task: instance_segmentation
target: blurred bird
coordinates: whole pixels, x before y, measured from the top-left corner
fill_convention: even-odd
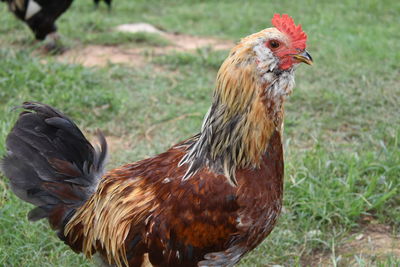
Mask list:
[[[120,266],[141,266],[146,258],[155,266],[233,266],[247,253],[261,243],[272,230],[281,211],[283,190],[283,158],[282,143],[284,102],[294,86],[294,71],[299,63],[312,64],[312,58],[306,50],[306,36],[300,25],[296,26],[292,18],[287,15],[275,14],[272,20],[273,28],[268,28],[243,39],[231,51],[218,72],[212,105],[204,120],[200,133],[172,147],[165,152],[150,158],[123,166],[104,173],[107,146],[105,138],[99,133],[99,147],[94,148],[70,119],[56,109],[44,104],[29,102],[23,104],[23,111],[6,140],[7,153],[2,162],[2,171],[10,179],[11,188],[18,197],[37,206],[29,213],[28,218],[33,221],[46,218],[62,240],[76,252],[83,252],[88,258],[96,253],[100,255],[105,264]]]
[[[112,0],[104,0],[104,1],[107,5],[109,12],[111,9],[111,4]],[[97,9],[99,5],[99,2],[102,0],[94,0],[95,8]]]
[[[7,3],[11,12],[19,19],[25,22],[33,32],[37,40],[41,41],[45,40],[45,44],[43,48],[48,52],[50,51],[55,52],[62,52],[63,48],[61,44],[55,23],[59,16],[63,14],[70,6],[73,0],[0,0]]]

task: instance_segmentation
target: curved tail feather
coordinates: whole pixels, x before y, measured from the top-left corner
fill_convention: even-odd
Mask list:
[[[29,220],[34,221],[47,217],[53,229],[58,230],[59,238],[64,239],[64,227],[78,207],[82,206],[85,202],[95,191],[102,176],[107,152],[107,144],[103,135],[99,132],[98,136],[100,147],[94,148],[85,137],[76,125],[67,117],[59,111],[47,105],[36,102],[26,102],[21,106],[24,110],[20,115],[16,123],[7,138],[6,143],[7,152],[1,163],[3,173],[10,181],[11,188],[18,197],[36,206],[28,215]]]

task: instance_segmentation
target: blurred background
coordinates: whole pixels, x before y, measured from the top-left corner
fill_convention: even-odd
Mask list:
[[[263,244],[241,261],[240,266],[400,266],[400,52],[400,0],[377,1],[275,1],[255,0],[251,1],[137,0],[114,0],[111,12],[102,4],[95,10],[92,1],[76,0],[57,22],[62,41],[68,49],[63,55],[44,55],[29,28],[10,13],[5,3],[0,3],[0,153],[4,154],[4,140],[18,114],[12,108],[26,100],[40,101],[54,106],[68,114],[91,137],[98,128],[106,134],[111,150],[109,168],[156,154],[199,131],[203,117],[210,104],[216,72],[231,48],[240,38],[271,26],[273,13],[287,13],[302,25],[308,36],[308,50],[314,59],[314,67],[302,65],[296,73],[296,86],[286,105],[285,132],[285,186],[284,209],[277,226]],[[94,266],[91,262],[72,252],[49,230],[47,222],[29,223],[26,218],[29,205],[21,202],[11,193],[4,177],[0,177],[0,266]],[[146,32],[126,27],[135,32],[118,31],[117,26],[130,23],[147,23],[152,25],[140,25]]]

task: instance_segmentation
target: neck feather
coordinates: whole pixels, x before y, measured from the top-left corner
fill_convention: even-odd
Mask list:
[[[221,66],[217,77],[216,88],[214,92],[213,103],[203,122],[201,132],[193,138],[186,154],[180,164],[188,163],[189,167],[184,179],[188,179],[201,168],[206,166],[217,172],[225,175],[230,183],[235,186],[236,182],[235,174],[237,169],[259,167],[264,154],[274,131],[281,131],[283,115],[283,101],[293,85],[293,72],[286,72],[270,76],[274,79],[269,81],[264,78],[265,74],[258,72],[256,61],[245,57],[236,57],[231,55]]]

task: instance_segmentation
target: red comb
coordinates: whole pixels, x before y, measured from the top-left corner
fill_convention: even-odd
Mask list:
[[[286,14],[283,14],[281,17],[280,14],[274,14],[272,21],[273,26],[290,37],[292,44],[293,45],[297,48],[301,49],[305,49],[306,45],[307,35],[304,33],[300,24],[296,26],[294,22],[293,18]]]

